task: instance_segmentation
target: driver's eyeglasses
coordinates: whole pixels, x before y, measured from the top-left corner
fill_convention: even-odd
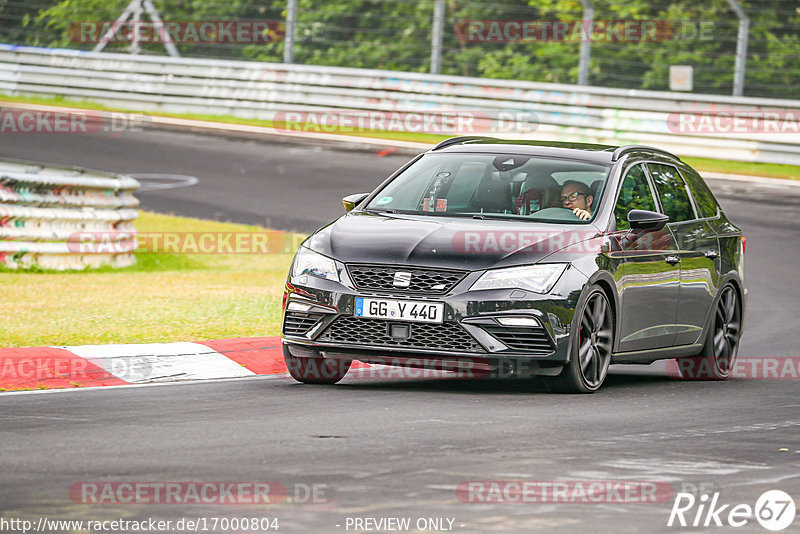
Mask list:
[[[560,199],[562,203],[571,202],[575,202],[578,198],[580,196],[588,196],[584,193],[578,192],[573,192],[568,195],[564,196],[561,196]]]

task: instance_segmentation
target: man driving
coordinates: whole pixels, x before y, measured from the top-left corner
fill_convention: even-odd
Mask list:
[[[571,210],[580,220],[589,220],[592,216],[591,209],[593,201],[593,196],[591,196],[589,187],[581,182],[571,180],[564,183],[561,192],[560,199],[563,207]]]

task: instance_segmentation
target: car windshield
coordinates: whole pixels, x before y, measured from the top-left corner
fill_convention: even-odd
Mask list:
[[[591,220],[604,190],[609,172],[609,166],[578,161],[539,157],[519,154],[429,153],[418,160],[383,188],[367,206],[366,210],[438,216],[462,216],[521,219],[560,223],[576,223]],[[591,214],[582,220],[572,212],[577,207]]]

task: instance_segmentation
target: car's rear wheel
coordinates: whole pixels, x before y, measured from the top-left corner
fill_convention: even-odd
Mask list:
[[[679,372],[682,378],[692,380],[724,380],[730,377],[738,354],[739,341],[741,333],[741,306],[737,293],[733,286],[727,284],[723,289],[717,303],[714,316],[701,353],[697,357],[681,358],[677,359]]]
[[[547,380],[551,388],[557,391],[571,393],[592,393],[601,387],[606,377],[611,359],[614,334],[613,312],[605,292],[598,286],[592,286],[587,293],[586,297],[576,311],[570,343],[570,360],[559,375]]]
[[[345,376],[349,369],[352,362],[348,360],[329,359],[318,357],[296,357],[291,354],[287,345],[283,344],[285,362],[290,375],[297,381],[308,384],[334,384],[338,382]]]

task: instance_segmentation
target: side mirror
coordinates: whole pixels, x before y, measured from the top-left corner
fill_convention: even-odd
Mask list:
[[[669,216],[651,211],[634,209],[629,212],[627,218],[632,230],[643,230],[654,231],[661,230],[669,221]]]
[[[369,196],[369,193],[359,193],[355,194],[349,195],[342,199],[343,204],[346,211],[349,212],[353,210],[356,206]]]

